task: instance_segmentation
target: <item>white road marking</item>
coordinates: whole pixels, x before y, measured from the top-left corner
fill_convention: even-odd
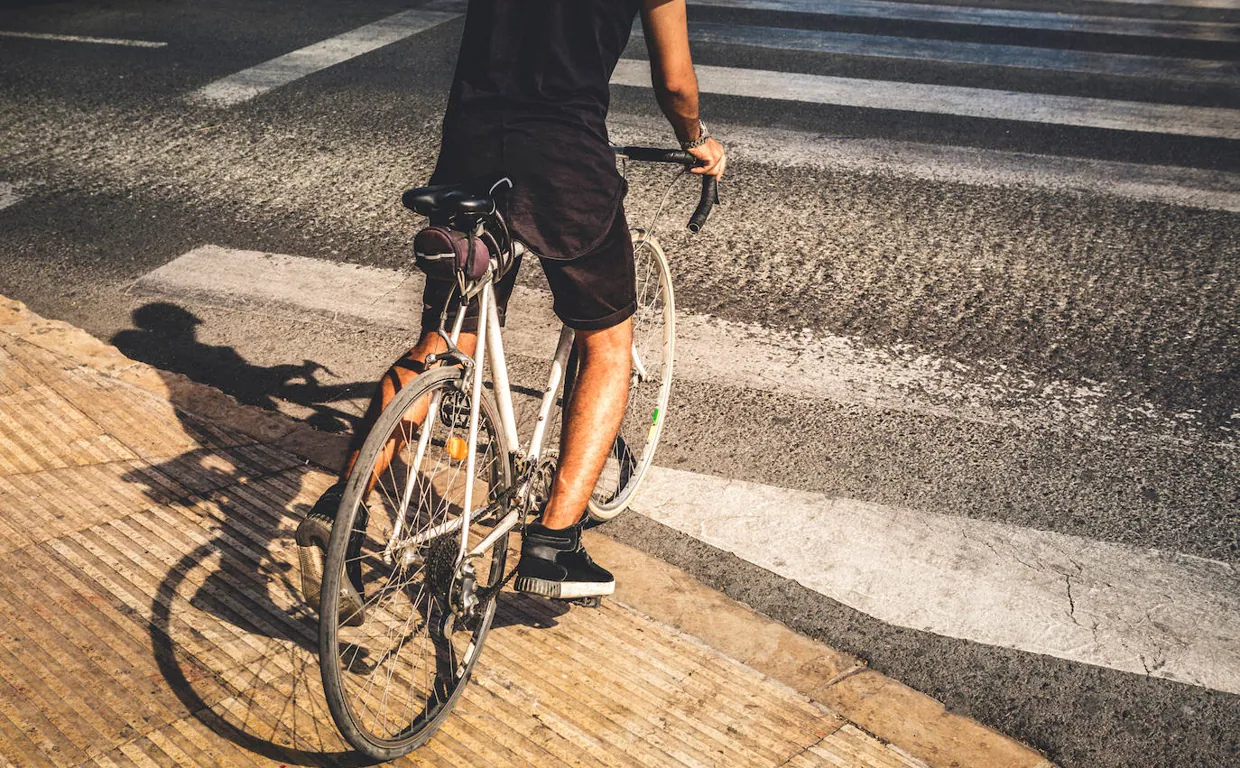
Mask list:
[[[0,31],[1,37],[67,42],[73,42],[110,45],[149,48],[160,48],[168,46],[166,42],[161,42],[127,39],[105,38],[71,35],[9,31]]]
[[[1240,0],[1100,0],[1103,2],[1120,3],[1137,5],[1198,8],[1206,8],[1226,10],[1240,10]]]
[[[923,60],[1116,76],[1182,80],[1199,83],[1240,84],[1240,68],[1232,62],[1083,51],[848,33],[823,30],[775,28],[699,22],[691,22],[689,28],[693,42],[739,45],[771,49],[870,57]]]
[[[867,614],[898,626],[1240,694],[1240,575],[1231,564],[946,514],[892,507],[656,467],[640,490],[634,508],[651,518]]]
[[[0,181],[0,211],[16,204],[26,197],[25,191],[38,184],[30,182],[10,182]]]
[[[1240,41],[1240,25],[1220,22],[1170,21],[992,8],[909,3],[884,0],[693,0],[690,5],[792,12],[821,15],[931,22],[973,26],[1062,31],[1113,35],[1229,42]]]
[[[876,139],[839,138],[817,133],[721,124],[711,127],[726,140],[729,153],[735,160],[784,167],[797,167],[865,173],[890,173],[926,180],[962,183],[978,186],[1080,190],[1135,199],[1222,210],[1240,212],[1240,174],[1200,169],[1150,165]],[[613,112],[608,121],[613,142],[639,145],[658,145],[668,140],[665,121]]]
[[[726,95],[884,110],[892,110],[1081,127],[1240,140],[1240,110],[1175,105],[937,85],[700,65],[696,67],[700,91]],[[651,88],[649,62],[622,58],[611,79],[613,85]]]
[[[458,13],[414,9],[401,12],[381,20],[292,52],[213,82],[191,94],[190,98],[193,102],[222,107],[238,104],[311,74],[386,46],[460,17]]]
[[[795,334],[683,312],[677,314],[677,380],[735,387],[975,422],[1043,428],[1060,426],[1102,435],[1191,436],[1200,425],[1157,410],[1151,403],[1124,404],[1108,385],[1091,382],[1049,381],[1010,367],[967,363],[904,350],[863,346],[847,338],[807,333]],[[418,270],[398,271],[207,245],[193,250],[143,276],[133,285],[136,292],[259,311],[292,310],[300,317],[307,311],[348,323],[418,332],[423,278]],[[504,344],[510,353],[535,359],[550,359],[560,326],[550,309],[550,295],[542,291],[518,287],[511,302]]]

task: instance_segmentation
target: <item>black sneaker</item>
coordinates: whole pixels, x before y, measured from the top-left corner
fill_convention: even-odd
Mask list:
[[[334,522],[345,488],[345,482],[338,482],[322,494],[319,499],[297,528],[295,538],[298,545],[303,595],[308,604],[317,609],[320,604],[325,555]],[[346,578],[342,584],[338,610],[341,623],[347,626],[360,626],[364,621],[364,602],[361,592],[360,563],[354,558],[349,558],[351,567],[346,568]],[[362,532],[355,532],[349,550],[360,549]]]
[[[614,592],[615,582],[612,574],[594,563],[581,544],[582,525],[578,524],[562,530],[553,530],[536,523],[528,526],[523,537],[521,556],[516,573],[515,590],[556,599],[569,599],[610,595]]]

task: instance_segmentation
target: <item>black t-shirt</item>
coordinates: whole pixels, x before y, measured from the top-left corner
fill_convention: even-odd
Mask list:
[[[509,224],[516,236],[546,258],[570,259],[591,251],[607,233],[625,192],[605,131],[610,77],[630,34],[641,0],[470,0],[457,69],[444,122],[444,139],[432,183],[451,183],[490,175],[511,177],[514,187],[501,201]]]

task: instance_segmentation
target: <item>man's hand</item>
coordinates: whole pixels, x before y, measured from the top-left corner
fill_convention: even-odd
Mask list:
[[[692,173],[713,175],[721,179],[726,169],[727,161],[727,156],[721,144],[713,138],[708,138],[703,145],[687,150],[692,155],[705,164],[700,167],[696,167],[691,170]]]

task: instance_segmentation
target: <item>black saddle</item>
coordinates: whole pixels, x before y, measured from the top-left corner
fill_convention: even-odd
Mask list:
[[[477,180],[460,184],[439,185],[410,189],[403,194],[402,203],[409,209],[424,216],[465,214],[470,215],[487,215],[495,212],[496,204],[490,190],[495,186],[495,179],[485,181]]]

